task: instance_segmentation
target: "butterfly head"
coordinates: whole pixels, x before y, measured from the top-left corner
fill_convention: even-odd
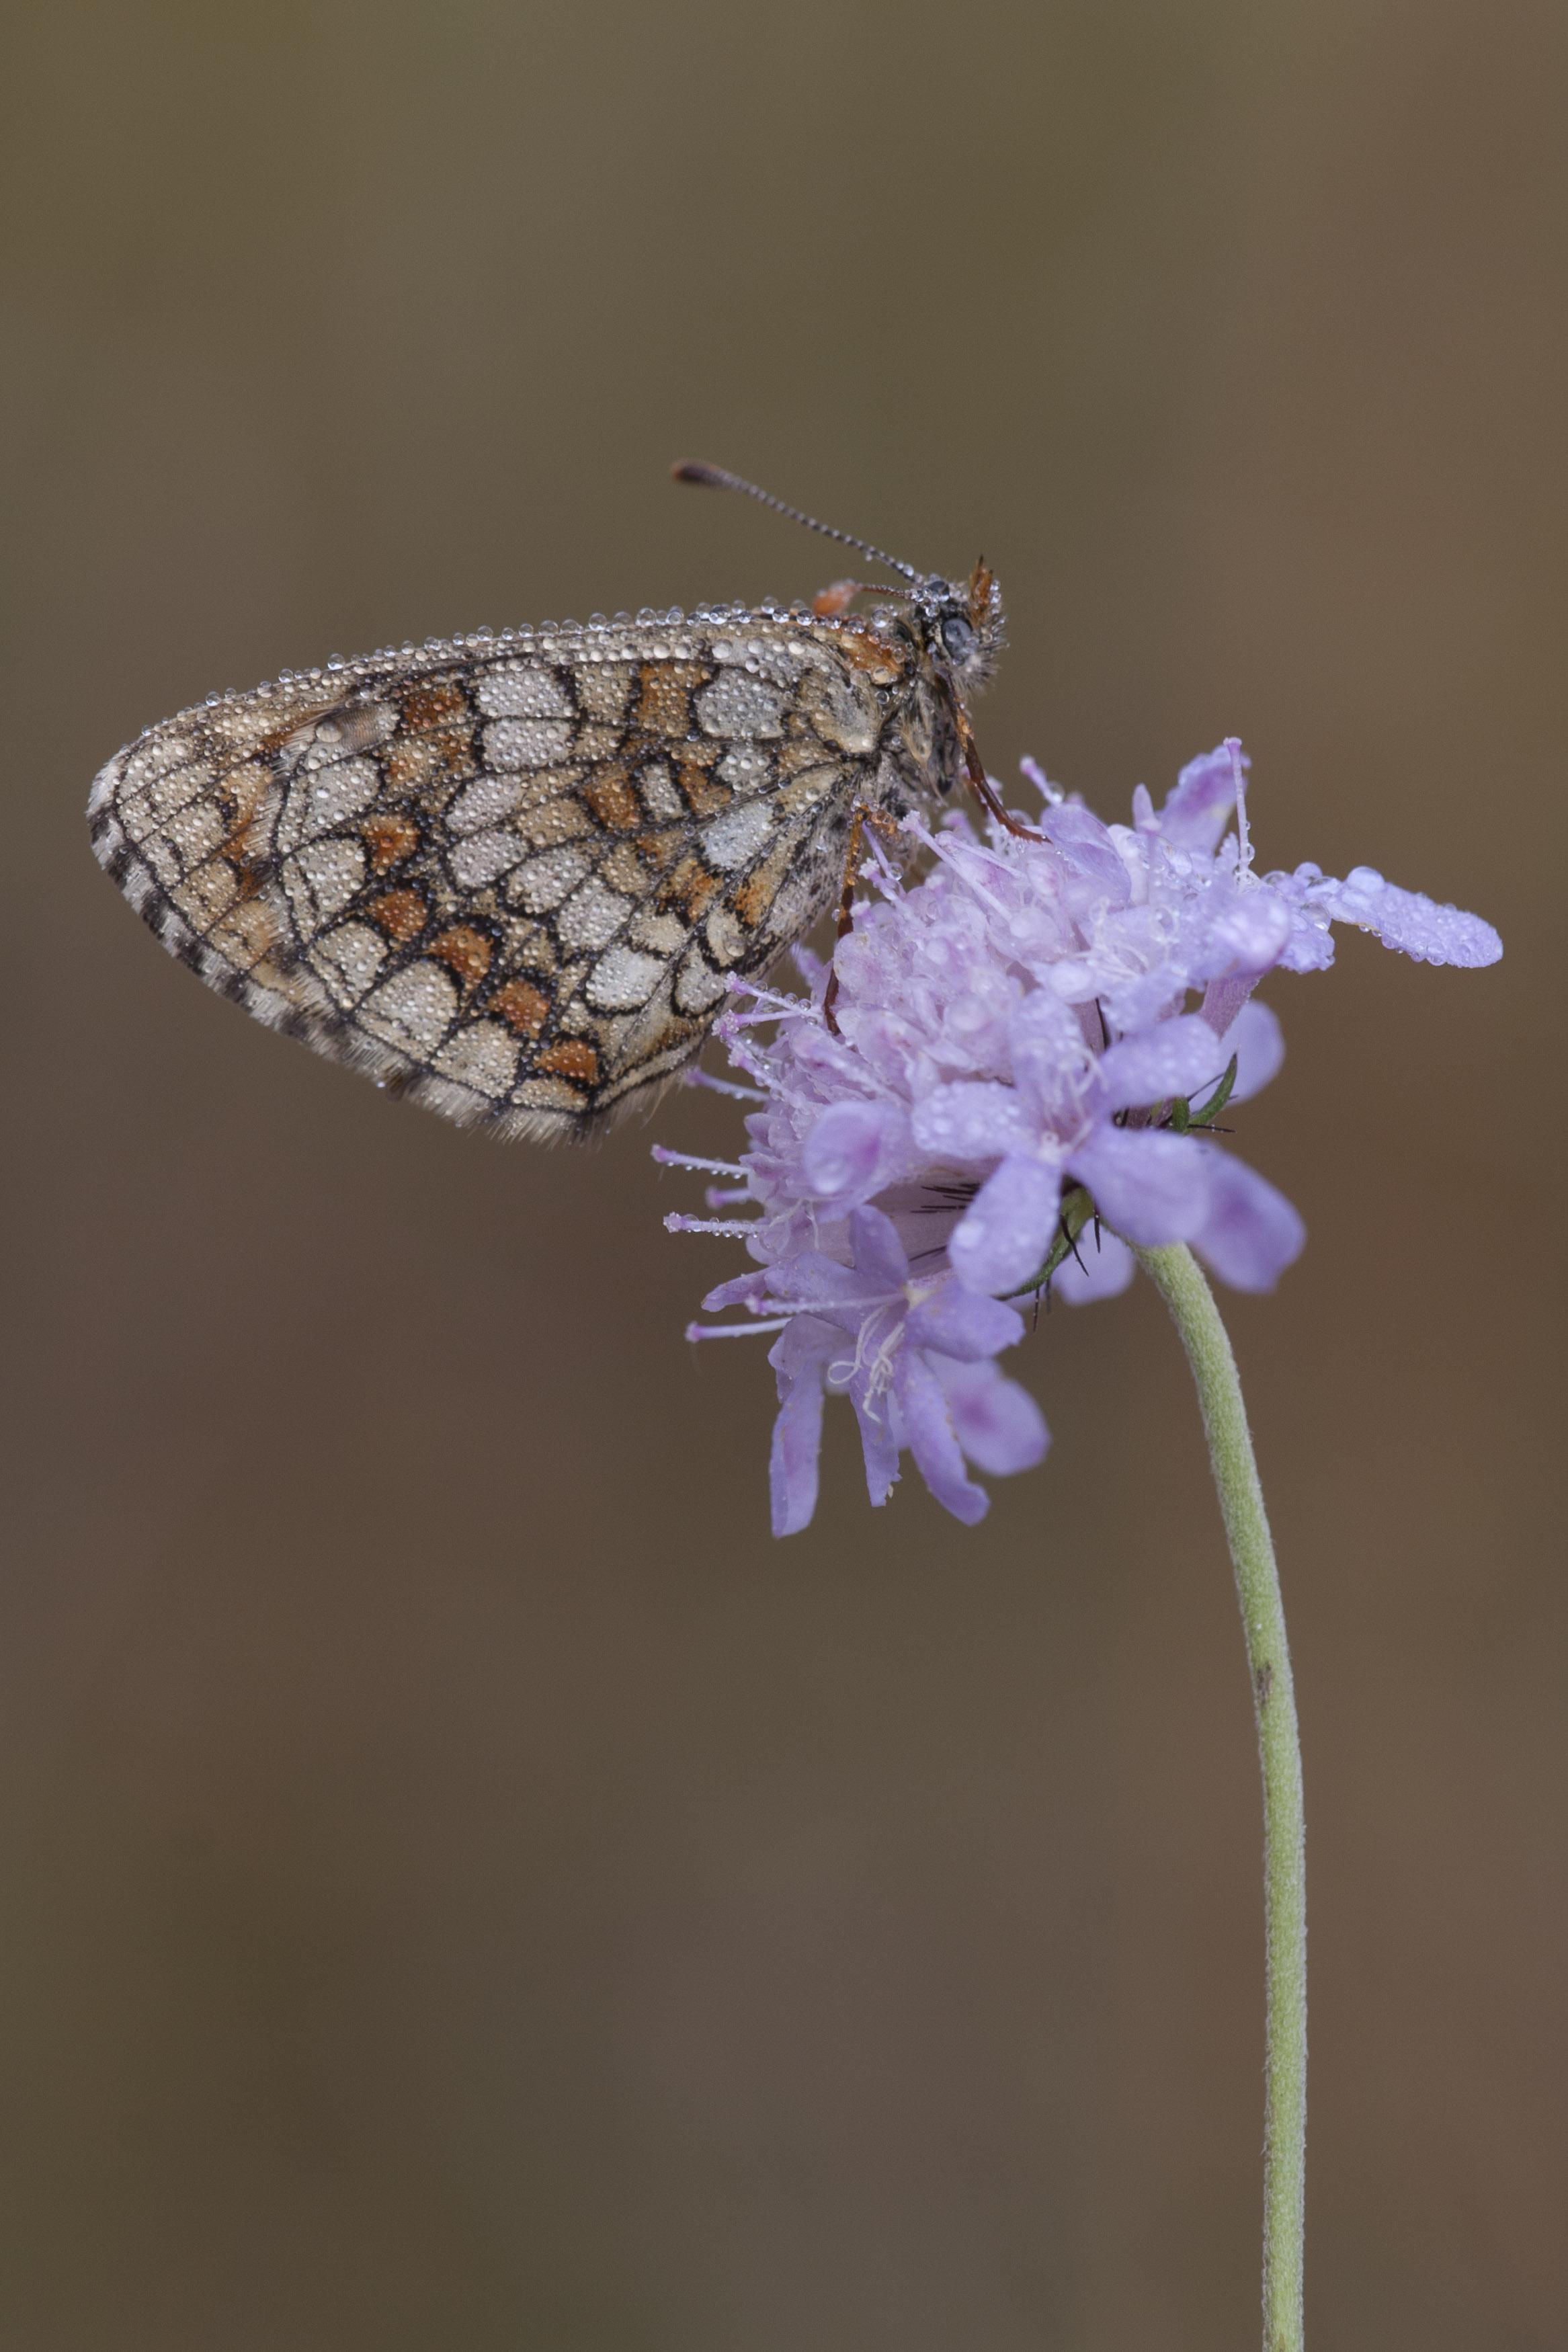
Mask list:
[[[895,590],[874,588],[869,593],[896,594],[926,656],[962,691],[972,691],[988,680],[1004,644],[1001,600],[993,575],[981,557],[967,582],[950,581],[940,575],[922,576],[911,566],[855,536],[822,523],[727,469],[686,460],[671,469],[676,480],[742,492],[810,530],[871,556],[909,583]],[[814,604],[820,618],[841,613],[866,583],[845,580],[822,592]]]
[[[973,691],[988,682],[1005,644],[1003,604],[993,575],[981,557],[967,582],[954,582],[936,574],[918,583],[909,597],[909,615],[928,656],[949,673],[962,691]]]

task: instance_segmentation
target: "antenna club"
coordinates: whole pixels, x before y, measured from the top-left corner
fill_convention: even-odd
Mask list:
[[[862,540],[822,523],[734,473],[699,461],[682,461],[672,467],[673,478],[707,487],[735,490],[752,497],[768,507],[803,526],[866,554],[913,583],[918,583],[919,576],[912,566],[894,559]]]

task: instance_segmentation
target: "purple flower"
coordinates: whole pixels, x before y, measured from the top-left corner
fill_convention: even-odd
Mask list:
[[[780,1405],[773,1440],[771,1475],[774,1533],[783,1535],[806,1527],[815,1508],[823,1396],[829,1391],[848,1394],[859,1421],[872,1503],[882,1505],[899,1476],[899,1454],[908,1445],[932,1493],[967,1525],[984,1517],[989,1499],[965,1474],[966,1453],[993,1473],[1024,1469],[1041,1459],[1050,1441],[1042,1418],[1030,1395],[1002,1375],[990,1360],[1023,1337],[1023,1318],[999,1300],[966,1292],[941,1271],[916,1279],[893,1220],[876,1208],[858,1207],[848,1217],[849,1264],[813,1248],[797,1252],[755,1276],[721,1285],[703,1302],[709,1309],[739,1304],[782,1318],[784,1328],[768,1358],[778,1373]]]
[[[716,1024],[755,1103],[739,1163],[693,1162],[739,1180],[709,1203],[748,1205],[754,1217],[666,1223],[743,1235],[761,1270],[719,1286],[706,1304],[746,1307],[771,1331],[780,1403],[772,1453],[775,1531],[795,1532],[812,1516],[823,1396],[848,1393],[859,1420],[873,1503],[887,1499],[905,1445],[938,1500],[969,1524],[988,1504],[964,1463],[1000,1475],[1038,1462],[1048,1440],[1034,1403],[992,1360],[1024,1328],[1006,1297],[1047,1291],[1081,1304],[1124,1289],[1135,1264],[1127,1246],[1187,1242],[1233,1287],[1265,1291],[1302,1248],[1305,1229],[1288,1200],[1209,1136],[1222,1108],[1246,1100],[1278,1072],[1285,1050],[1278,1019],[1252,992],[1270,970],[1320,971],[1333,961],[1333,922],[1354,922],[1419,961],[1480,966],[1502,952],[1490,925],[1356,869],[1342,883],[1306,865],[1289,875],[1253,870],[1241,747],[1232,740],[1186,766],[1160,812],[1140,785],[1130,826],[1106,824],[1024,764],[1047,798],[1035,840],[953,815],[935,835],[917,817],[904,824],[935,861],[925,879],[908,889],[876,845],[863,871],[877,889],[837,950],[834,1019],[824,1013],[826,969],[799,953],[808,997],[753,991]]]

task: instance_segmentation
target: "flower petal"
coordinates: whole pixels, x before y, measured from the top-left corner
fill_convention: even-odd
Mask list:
[[[1472,968],[1490,965],[1502,957],[1502,942],[1495,929],[1479,918],[1387,883],[1375,868],[1354,868],[1343,883],[1325,881],[1312,892],[1313,899],[1337,921],[1353,922],[1380,937],[1384,944],[1420,961]]]
[[[1200,947],[1191,956],[1189,969],[1195,981],[1261,974],[1278,961],[1291,936],[1293,919],[1291,905],[1265,884],[1253,883],[1218,907],[1207,924]]]
[[[1035,1129],[1059,1124],[1068,1131],[1078,1125],[1090,1087],[1094,1063],[1079,1017],[1058,992],[1054,982],[1069,966],[1050,966],[1053,984],[1038,988],[1012,1010],[1007,1024],[1007,1044],[1014,1079]],[[1080,981],[1084,1003],[1098,993],[1098,982],[1086,976]]]
[[[1069,802],[1047,807],[1039,820],[1039,828],[1079,872],[1103,890],[1113,907],[1125,907],[1131,896],[1131,878],[1107,827],[1087,809]]]
[[[870,1502],[876,1507],[883,1506],[899,1476],[899,1443],[892,1423],[893,1396],[883,1390],[873,1402],[865,1398],[857,1385],[851,1388],[851,1395],[860,1430]]]
[[[892,1220],[875,1208],[863,1207],[852,1211],[849,1222],[856,1271],[865,1286],[883,1292],[899,1292],[909,1277],[909,1262]]]
[[[963,1081],[939,1086],[916,1107],[912,1122],[914,1140],[921,1150],[934,1159],[962,1161],[997,1158],[1011,1152],[1028,1152],[1033,1139],[1024,1106],[1014,1087],[994,1081]]]
[[[780,1402],[772,1434],[769,1468],[772,1531],[777,1538],[803,1530],[814,1515],[819,1486],[819,1461],[823,1404],[823,1364],[839,1335],[822,1327],[812,1329],[811,1318],[797,1318],[780,1337],[768,1359],[777,1370]]]
[[[1201,1090],[1208,1094],[1223,1075],[1233,1045],[1222,1050],[1211,1026],[1197,1014],[1189,1014],[1166,1021],[1110,1046],[1099,1063],[1100,1099],[1108,1109],[1153,1105],[1175,1097],[1187,1098]]]
[[[1236,1103],[1250,1099],[1272,1079],[1282,1065],[1286,1047],[1280,1020],[1270,1006],[1254,999],[1247,1002],[1225,1033],[1224,1046],[1238,1058],[1238,1074],[1229,1100]]]
[[[1036,1401],[1018,1383],[1003,1375],[994,1362],[958,1363],[936,1354],[928,1359],[943,1389],[954,1428],[963,1451],[978,1468],[991,1475],[1013,1475],[1038,1465],[1050,1445],[1050,1433]]]
[[[1147,1247],[1191,1238],[1203,1224],[1207,1212],[1208,1171],[1203,1150],[1193,1139],[1161,1130],[1102,1127],[1069,1158],[1068,1169],[1088,1187],[1105,1219],[1129,1240]]]
[[[949,1239],[948,1255],[961,1285],[973,1292],[997,1294],[1019,1287],[1040,1268],[1049,1250],[1060,1210],[1060,1174],[1055,1165],[1016,1154],[1006,1159],[988,1177]]]
[[[781,1259],[766,1270],[767,1286],[774,1301],[803,1301],[831,1316],[841,1308],[859,1316],[867,1303],[867,1286],[854,1271],[819,1251],[806,1249]],[[713,1293],[708,1304],[729,1304]]]
[[[1176,847],[1211,856],[1219,845],[1235,801],[1234,772],[1228,749],[1223,743],[1208,752],[1198,756],[1183,767],[1159,814],[1158,827],[1165,839]],[[1249,767],[1249,760],[1243,754],[1240,765]]]
[[[975,1361],[991,1358],[1002,1349],[1015,1345],[1024,1337],[1024,1320],[1016,1309],[998,1298],[968,1292],[949,1280],[911,1311],[906,1323],[906,1345],[935,1349],[959,1360]]]
[[[768,1276],[765,1270],[759,1268],[750,1273],[730,1278],[708,1292],[701,1301],[705,1309],[715,1310],[733,1306],[745,1305],[759,1314],[767,1312],[777,1304],[768,1297]]]
[[[1307,1237],[1304,1223],[1291,1201],[1249,1166],[1215,1147],[1200,1147],[1208,1164],[1210,1203],[1208,1217],[1192,1238],[1194,1247],[1219,1277],[1233,1287],[1249,1292],[1271,1289],[1281,1273],[1300,1253]]]
[[[831,1104],[815,1122],[806,1139],[802,1157],[806,1180],[817,1194],[827,1200],[856,1194],[867,1199],[893,1171],[900,1156],[899,1146],[907,1139],[907,1118],[894,1105],[849,1099]]]
[[[989,1496],[967,1477],[963,1456],[943,1389],[927,1360],[916,1350],[904,1350],[895,1379],[907,1437],[922,1475],[934,1496],[966,1525],[975,1525],[989,1509]]]

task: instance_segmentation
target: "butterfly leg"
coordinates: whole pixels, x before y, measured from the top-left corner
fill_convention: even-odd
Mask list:
[[[1016,818],[1002,805],[990,783],[978,751],[968,716],[957,696],[950,690],[945,695],[964,759],[967,782],[977,799],[990,816],[1013,836],[1040,842],[1046,836]]]
[[[898,827],[885,811],[858,801],[852,809],[841,898],[837,916],[837,938],[841,941],[852,929],[853,897],[864,831],[868,824],[888,838],[897,838]],[[827,1027],[834,1036],[840,1034],[834,1010],[839,990],[839,980],[836,967],[831,970],[823,1002],[823,1015]]]

